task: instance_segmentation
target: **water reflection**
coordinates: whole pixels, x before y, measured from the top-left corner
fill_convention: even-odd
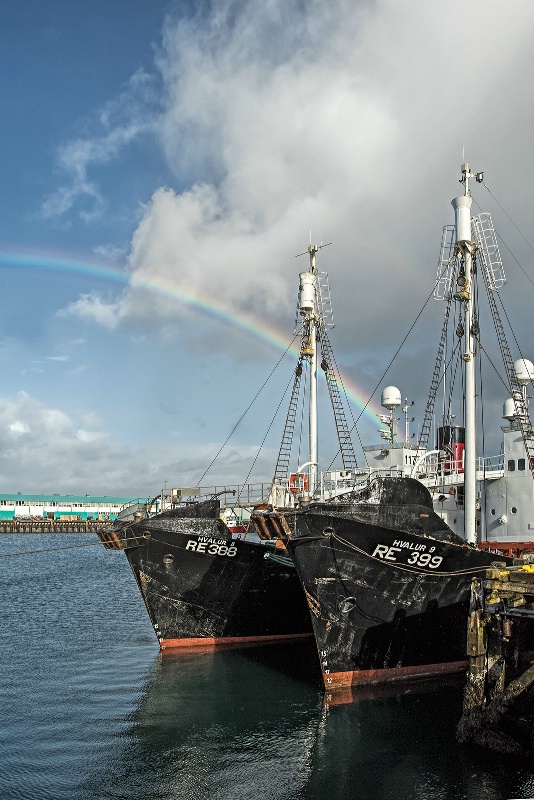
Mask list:
[[[328,704],[315,678],[302,680],[298,665],[307,652],[303,644],[294,644],[288,657],[288,648],[262,648],[255,651],[215,652],[195,655],[158,657],[138,708],[131,717],[128,740],[122,750],[115,751],[93,785],[84,785],[88,797],[139,798],[229,799],[238,798],[270,798],[274,800],[349,800],[356,797],[366,800],[434,800],[502,800],[509,797],[534,797],[534,774],[520,764],[462,750],[453,737],[461,709],[462,692],[461,685],[424,686],[427,691],[360,695],[350,703]]]
[[[96,777],[101,797],[147,798],[168,798],[299,797],[309,773],[318,721],[322,713],[322,692],[319,686],[282,673],[271,648],[262,648],[265,661],[258,657],[258,651],[231,651],[158,657],[142,700],[132,717],[128,744],[118,760],[109,759],[105,783],[102,774]],[[89,794],[97,788],[93,782],[82,788]]]
[[[324,696],[313,643],[305,642],[244,650],[159,656],[145,610],[123,554],[112,554],[100,548],[56,551],[3,560],[0,705],[0,797],[4,800],[174,800],[354,800],[433,800],[504,800],[508,798],[534,798],[534,771],[532,765],[463,750],[455,742],[455,728],[461,713],[462,687],[426,685],[426,692],[415,692],[415,687],[371,694],[353,693],[344,704]],[[6,553],[67,544],[66,538],[42,536],[37,540],[19,535],[0,540],[0,549]]]

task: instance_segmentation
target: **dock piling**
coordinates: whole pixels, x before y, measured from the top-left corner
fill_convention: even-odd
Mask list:
[[[503,753],[518,754],[534,751],[534,732],[532,726],[534,715],[534,569],[528,565],[499,569],[488,569],[483,577],[473,579],[467,633],[467,644],[469,664],[464,692],[463,714],[457,729],[457,737],[460,742],[473,744]]]

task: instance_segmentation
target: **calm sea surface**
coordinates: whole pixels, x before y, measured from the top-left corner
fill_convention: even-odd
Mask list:
[[[123,553],[104,550],[91,535],[2,535],[0,539],[1,599],[0,656],[0,800],[98,800],[102,799],[259,800],[397,800],[534,798],[534,765],[467,751],[457,745],[454,736],[461,709],[461,687],[443,686],[430,692],[366,699],[343,705],[325,705],[312,648],[306,645],[264,648],[181,657],[160,655],[140,596]],[[51,548],[47,552],[9,556],[5,555]]]

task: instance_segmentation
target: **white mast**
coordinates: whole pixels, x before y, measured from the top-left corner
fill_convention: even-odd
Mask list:
[[[308,250],[310,261],[309,271],[300,274],[299,306],[299,313],[303,318],[303,333],[301,347],[301,356],[307,359],[310,365],[309,400],[309,459],[306,465],[302,465],[299,470],[305,466],[309,466],[309,491],[312,495],[317,485],[318,473],[317,418],[317,328],[319,321],[318,279],[315,263],[315,256],[320,247],[310,244]]]
[[[462,302],[463,310],[465,338],[465,350],[462,356],[465,363],[465,439],[464,472],[464,503],[465,537],[467,542],[476,544],[476,416],[475,393],[475,370],[474,355],[472,282],[473,278],[473,256],[476,249],[471,230],[471,212],[472,198],[468,186],[469,179],[477,177],[471,172],[468,164],[463,164],[461,182],[465,184],[464,194],[451,201],[455,211],[457,251],[462,260],[463,266],[457,279],[457,291],[454,297]]]
[[[311,352],[310,357],[310,386],[309,409],[309,429],[310,493],[313,495],[317,485],[318,463],[317,424],[317,274],[315,262],[315,255],[320,247],[310,244],[308,250],[310,258],[310,272],[313,276],[314,282],[314,312],[310,315],[309,340]]]

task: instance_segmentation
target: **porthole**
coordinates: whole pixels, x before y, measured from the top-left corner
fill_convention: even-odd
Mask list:
[[[496,512],[494,508],[492,508],[490,512],[491,515],[495,515]]]
[[[323,530],[323,534],[326,535],[330,535],[334,533],[334,529],[331,527],[325,527]]]
[[[511,512],[512,514],[516,514],[517,513],[517,509],[514,505],[512,508],[511,506]]]

